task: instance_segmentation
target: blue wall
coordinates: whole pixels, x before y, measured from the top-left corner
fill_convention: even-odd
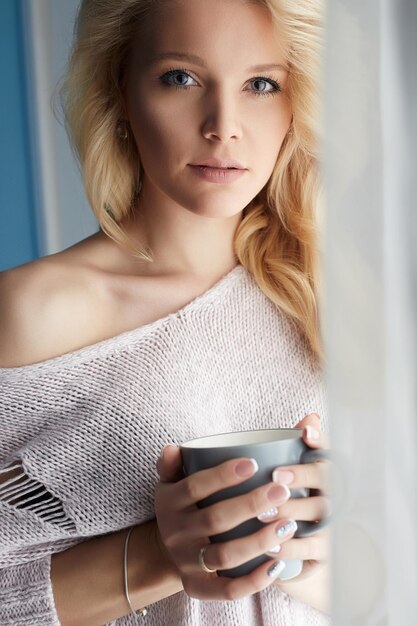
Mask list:
[[[0,271],[33,260],[39,256],[38,239],[36,230],[35,207],[31,167],[29,134],[27,108],[31,106],[26,95],[23,25],[20,0],[0,0],[0,77],[1,85],[0,110]]]

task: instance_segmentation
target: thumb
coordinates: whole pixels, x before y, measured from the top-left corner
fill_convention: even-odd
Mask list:
[[[318,413],[312,413],[305,416],[299,423],[295,425],[295,428],[303,428],[303,437],[308,446],[314,448],[318,447],[323,448],[329,448],[329,436],[327,432],[322,432],[321,430],[320,417]],[[306,426],[311,426],[320,433],[318,439],[309,439],[309,434],[306,430]]]
[[[172,444],[168,444],[163,449],[157,463],[157,469],[161,482],[175,482],[183,476],[182,467],[182,459],[180,449],[176,446]]]
[[[318,430],[320,430],[320,417],[318,413],[312,413],[307,415],[302,419],[302,420],[295,425],[295,428],[305,428],[305,426],[310,425],[317,429]]]

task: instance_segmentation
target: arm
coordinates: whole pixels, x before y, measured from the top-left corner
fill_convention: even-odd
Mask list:
[[[51,561],[51,579],[56,609],[62,626],[101,626],[129,613],[130,609],[124,594],[123,565],[124,544],[128,529],[95,538],[52,556]],[[134,608],[138,609],[151,604],[182,590],[182,583],[175,567],[169,559],[159,539],[156,521],[152,521],[136,526],[129,541],[128,565],[129,594]]]
[[[90,539],[59,553],[15,566],[0,568],[0,626],[44,624],[50,626],[99,626],[131,612],[124,595],[123,560],[125,540],[128,530],[121,531]],[[75,325],[71,322],[69,328],[65,323],[77,292],[69,288],[65,279],[63,289],[58,288],[55,273],[39,261],[0,274],[0,367],[18,367],[41,361],[74,348],[74,336],[67,330]],[[129,589],[132,605],[138,608],[151,604],[181,590],[182,585],[174,567],[166,556],[162,545],[158,540],[155,522],[148,522],[136,527],[130,538],[128,559]],[[18,475],[19,469],[0,474],[0,483]],[[70,345],[64,345],[59,338],[65,336]],[[76,340],[83,342],[79,335],[79,326]],[[81,304],[86,301],[84,292]]]

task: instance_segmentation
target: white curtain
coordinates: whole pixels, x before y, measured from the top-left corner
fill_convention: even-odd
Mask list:
[[[417,350],[417,202],[417,0],[327,0],[326,20],[323,164],[326,193],[325,224],[323,238],[325,281],[324,333],[328,361],[326,371],[331,422],[331,445],[339,461],[331,479],[335,513],[332,543],[332,614],[334,626],[414,626],[417,622]]]

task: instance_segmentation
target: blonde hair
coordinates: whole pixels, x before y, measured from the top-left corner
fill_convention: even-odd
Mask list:
[[[265,295],[283,311],[321,365],[324,359],[318,311],[320,302],[318,215],[322,200],[318,152],[319,141],[322,29],[323,25],[322,0],[251,0],[252,4],[262,5],[268,10],[287,43],[289,72],[287,90],[292,104],[293,118],[268,183],[245,208],[234,238],[234,251],[239,262],[250,272]],[[93,211],[103,231],[111,238],[128,249],[134,257],[144,262],[153,262],[149,250],[137,249],[119,224],[132,210],[141,188],[142,165],[131,133],[123,144],[115,131],[124,113],[121,82],[131,42],[147,15],[161,0],[83,0],[77,17],[73,48],[61,94],[67,129],[75,153],[80,163],[86,192]]]

